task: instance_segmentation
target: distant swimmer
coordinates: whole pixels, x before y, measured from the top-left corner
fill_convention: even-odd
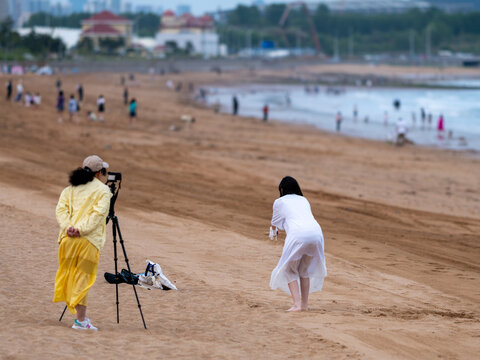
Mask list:
[[[292,296],[293,305],[288,311],[308,311],[308,297],[311,292],[321,291],[327,271],[324,253],[324,239],[321,227],[313,216],[310,204],[303,194],[298,183],[294,178],[287,176],[282,179],[278,187],[280,196],[274,203],[271,224],[271,239],[274,239],[279,230],[286,230],[286,236],[281,257],[276,267],[271,273],[270,287],[274,290],[279,288]]]
[[[287,107],[291,106],[291,99],[289,93],[286,93],[285,96],[285,100],[286,106],[289,106]]]
[[[353,118],[354,122],[356,122],[358,118],[358,110],[357,105],[354,105],[353,114]]]
[[[265,104],[263,108],[263,121],[266,122],[267,122],[269,113],[269,108],[268,104]]]
[[[427,117],[428,127],[431,128],[432,122],[433,117],[431,113],[429,113]]]
[[[444,128],[444,119],[443,114],[440,114],[439,118],[438,119],[437,126],[437,130],[439,139],[443,139],[443,133],[445,129]]]
[[[340,111],[338,111],[336,115],[336,131],[339,132],[340,132],[341,125],[342,121],[342,116]]]
[[[401,105],[401,103],[399,99],[395,99],[393,103],[393,105],[395,109],[396,110],[398,111],[400,109]]]
[[[422,106],[421,111],[421,118],[422,130],[425,127],[426,115],[424,108]]]

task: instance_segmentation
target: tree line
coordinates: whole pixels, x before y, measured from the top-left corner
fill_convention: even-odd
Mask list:
[[[323,51],[333,56],[336,47],[341,52],[358,54],[388,52],[408,52],[414,50],[416,54],[424,53],[427,42],[432,52],[437,50],[466,51],[480,53],[480,12],[462,13],[445,13],[435,7],[425,10],[413,9],[400,13],[369,14],[365,13],[333,13],[324,5],[320,5],[311,14]],[[264,40],[274,41],[277,47],[295,46],[299,44],[303,47],[313,47],[313,41],[303,8],[299,7],[292,9],[284,25],[287,41],[285,42],[279,27],[279,22],[286,7],[286,4],[273,4],[267,6],[262,10],[255,6],[238,5],[235,9],[227,13],[221,29],[221,38],[230,48],[239,49],[249,45],[258,46]]]
[[[62,40],[47,35],[39,34],[32,32],[23,37],[13,30],[13,21],[9,18],[8,18],[0,23],[0,59],[15,59],[22,56],[27,53],[38,58],[46,58],[53,54],[58,57],[62,57],[65,53],[66,47]]]
[[[92,13],[74,13],[64,16],[53,16],[44,12],[40,12],[32,15],[24,26],[30,27],[37,26],[59,27],[76,28],[81,28],[82,21],[92,16]],[[146,37],[153,36],[157,33],[160,23],[160,18],[158,15],[151,13],[130,13],[120,14],[133,22],[134,31],[137,35]]]

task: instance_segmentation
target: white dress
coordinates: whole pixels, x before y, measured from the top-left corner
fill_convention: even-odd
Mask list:
[[[327,272],[324,253],[324,240],[322,231],[320,226],[313,216],[308,200],[305,197],[293,194],[289,194],[276,199],[273,206],[273,214],[271,224],[281,230],[285,230],[287,235],[286,237],[282,255],[277,266],[272,273],[270,282],[270,286],[273,290],[279,288],[290,294],[288,283],[294,280],[299,280],[299,276],[310,278],[310,292],[321,291]]]

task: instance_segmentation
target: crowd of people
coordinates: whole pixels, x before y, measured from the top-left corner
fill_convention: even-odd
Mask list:
[[[55,108],[58,115],[57,123],[63,123],[65,109],[68,113],[68,122],[80,123],[82,118],[80,114],[81,107],[83,106],[85,95],[84,87],[81,83],[77,84],[75,90],[70,93],[67,100],[62,81],[59,77],[55,83],[56,91]],[[23,79],[18,79],[15,86],[13,79],[8,79],[5,84],[5,97],[6,101],[12,101],[16,103],[23,103],[27,107],[39,108],[42,103],[42,98],[39,92],[25,91]],[[101,93],[96,100],[96,112],[91,109],[86,110],[86,117],[87,121],[103,123],[105,121],[106,103],[105,97]],[[125,87],[123,93],[124,104],[128,106],[129,121],[130,125],[134,126],[137,116],[137,102],[135,98],[129,99],[128,87]]]

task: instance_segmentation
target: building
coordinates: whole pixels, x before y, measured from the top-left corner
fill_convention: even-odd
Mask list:
[[[50,1],[48,0],[29,0],[26,4],[26,12],[32,14],[40,12],[50,13]]]
[[[91,38],[96,49],[100,49],[99,40],[102,39],[124,39],[127,48],[131,43],[132,33],[132,21],[118,15],[116,15],[109,11],[105,10],[89,18],[82,21],[82,29],[81,38]]]
[[[110,8],[113,13],[118,14],[121,12],[121,7],[122,5],[121,0],[111,0],[110,3]]]
[[[9,0],[0,0],[0,21],[2,21],[6,19],[7,17],[11,16],[10,5],[10,4]]]
[[[149,5],[137,5],[135,9],[135,12],[138,13],[153,13],[153,6]]]
[[[107,4],[106,0],[89,0],[84,4],[83,11],[91,13],[98,13],[103,11],[107,9]]]
[[[72,6],[72,11],[76,13],[79,13],[84,11],[84,7],[87,1],[85,0],[70,0],[71,8]]]
[[[175,43],[178,48],[185,50],[189,50],[191,54],[199,54],[205,56],[217,56],[219,53],[219,37],[215,30],[213,19],[208,14],[201,17],[195,17],[188,13],[178,16],[171,10],[163,12],[161,25],[156,37],[157,46],[166,46],[170,43]]]
[[[133,6],[131,2],[125,2],[123,5],[123,12],[126,13],[132,13],[133,9]]]

